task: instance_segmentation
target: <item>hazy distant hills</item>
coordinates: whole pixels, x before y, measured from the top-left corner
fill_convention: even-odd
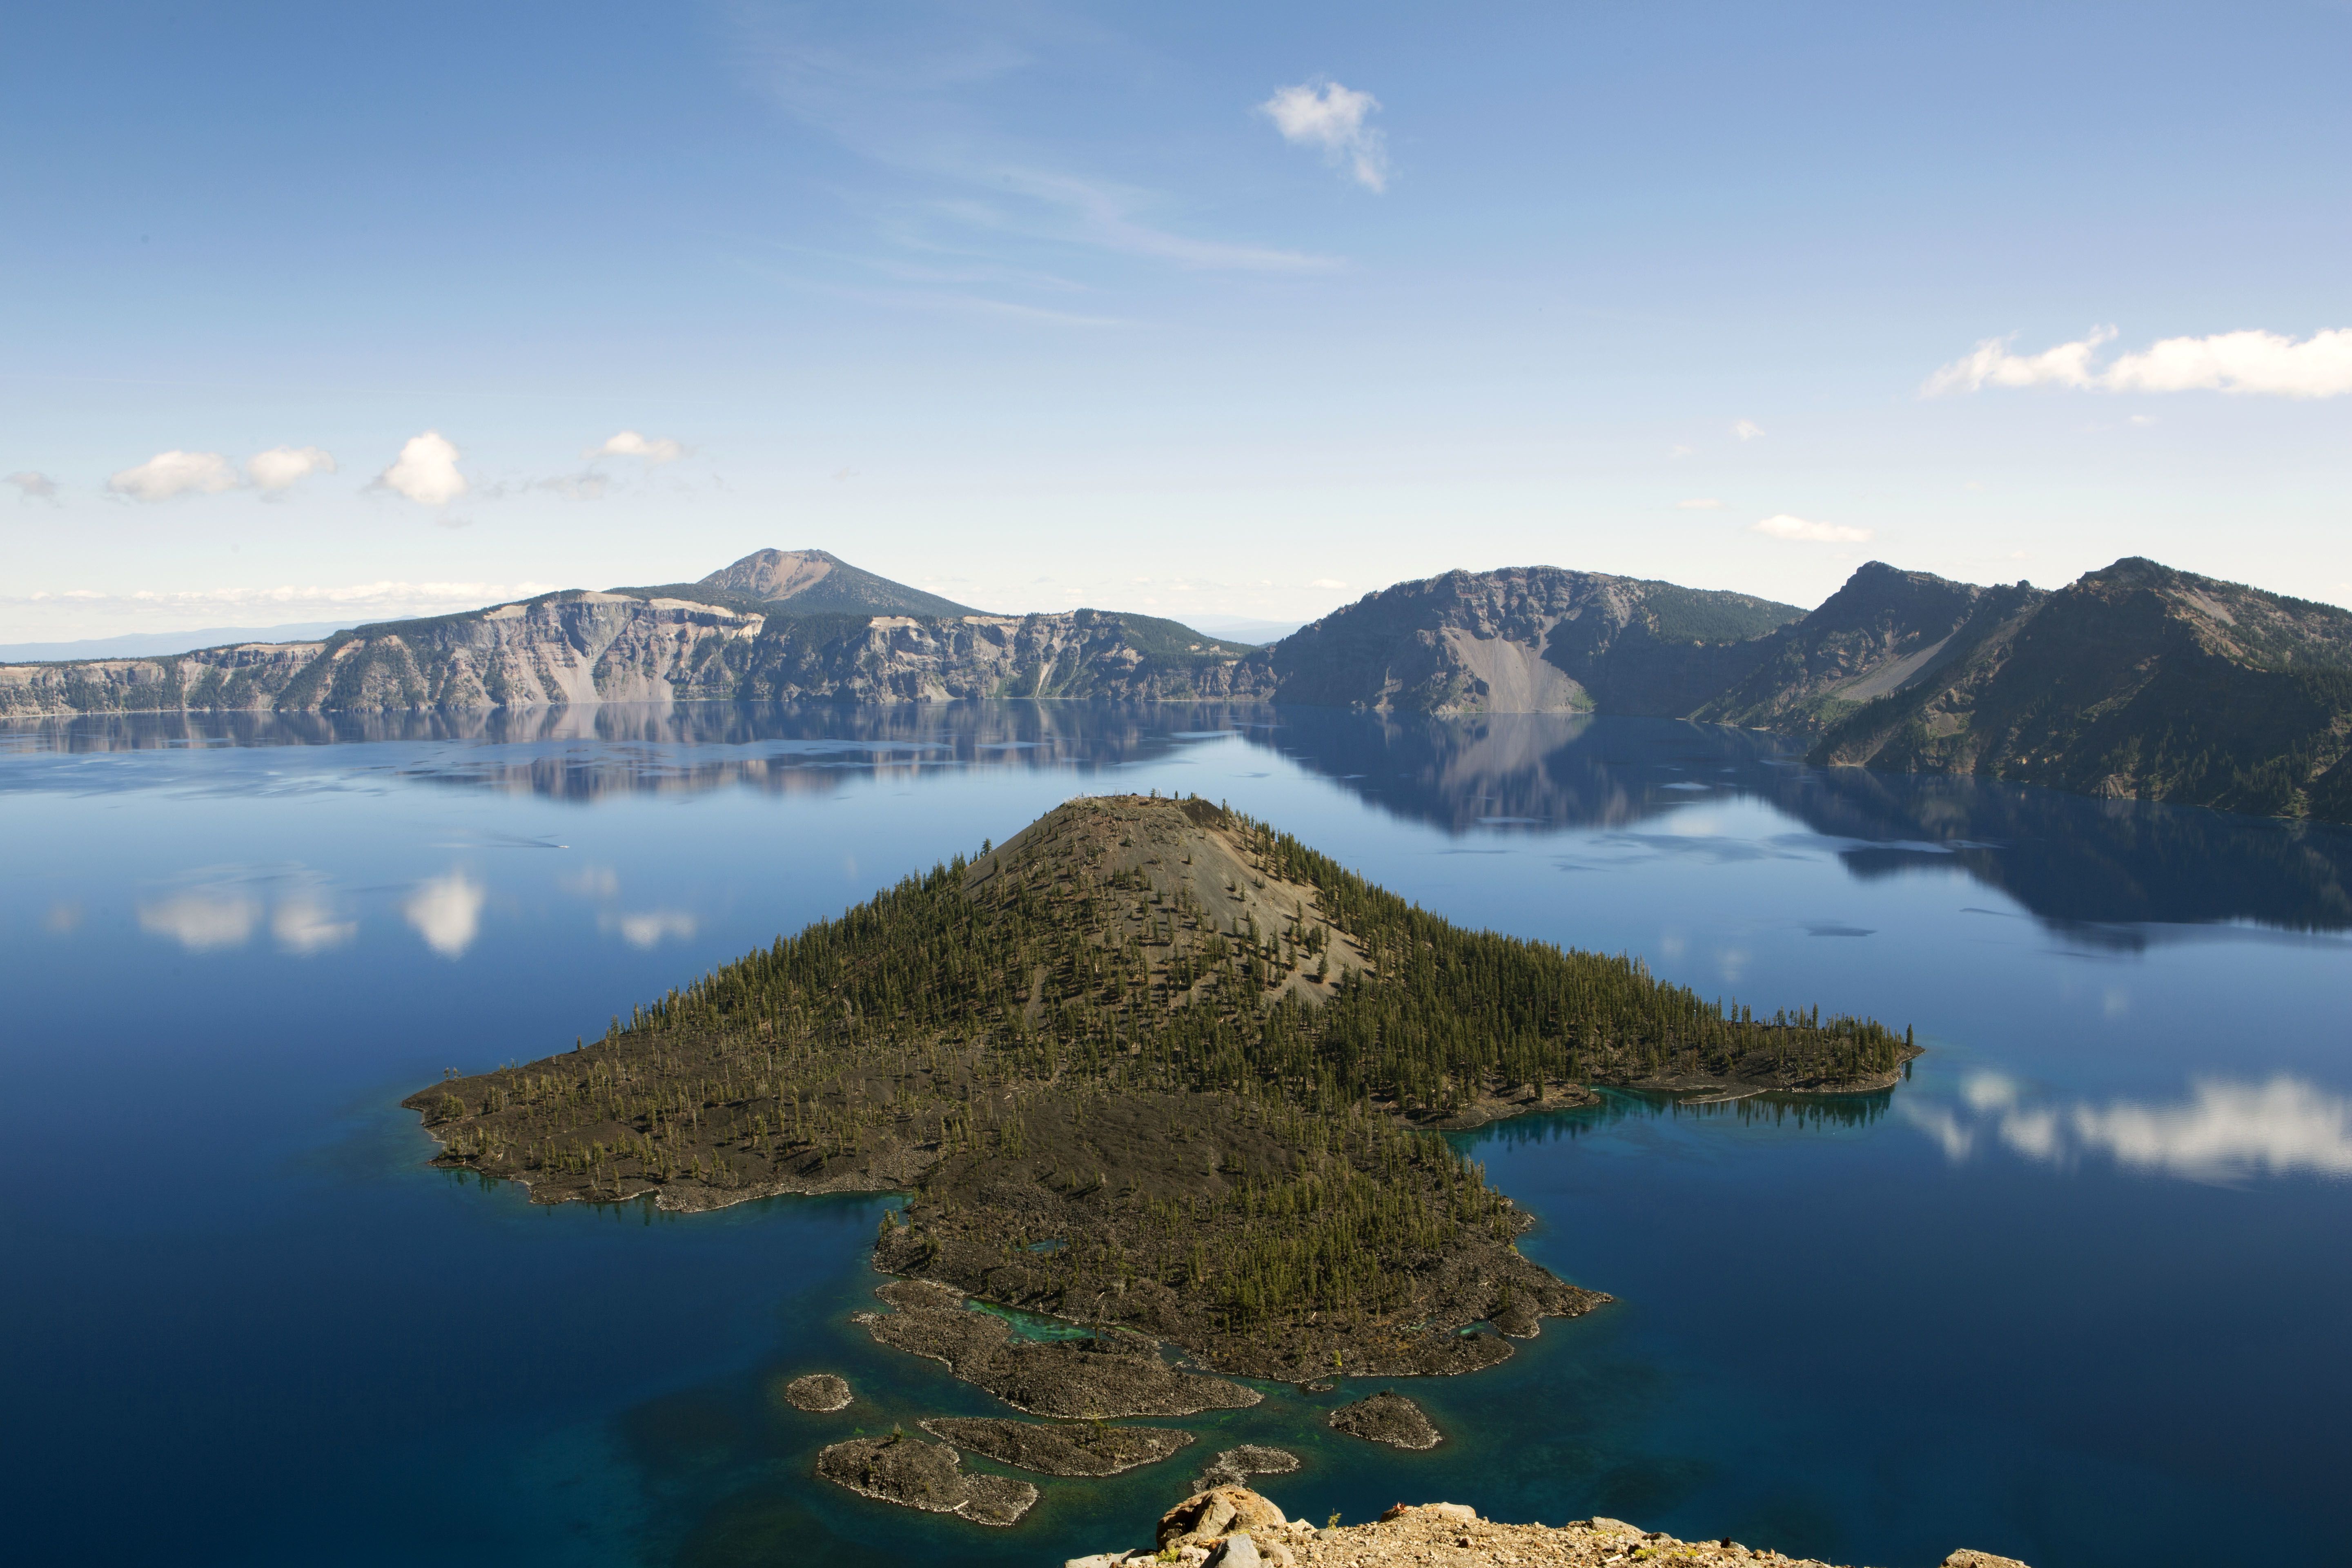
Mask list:
[[[236,642],[305,640],[318,638],[357,623],[349,619],[318,622],[285,623],[266,626],[216,627],[190,631],[131,633],[100,638],[0,645],[0,663],[86,660],[176,655],[186,650]]]
[[[1594,711],[1687,718],[1811,737],[1816,764],[1986,774],[2101,795],[2352,822],[2352,613],[2126,559],[2061,590],[1964,584],[1872,562],[1814,611],[1747,595],[1545,566],[1447,574],[1373,593],[1264,648],[1214,637],[1174,621],[1108,610],[992,616],[860,570],[820,551],[761,551],[687,585],[560,593],[467,614],[357,627],[316,641],[232,645],[176,656],[0,666],[0,716],[195,709],[370,711],[698,700],[914,702],[992,698],[1262,701],[1397,712]]]

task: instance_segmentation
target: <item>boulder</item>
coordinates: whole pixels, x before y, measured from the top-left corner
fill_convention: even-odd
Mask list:
[[[1268,1500],[1244,1487],[1222,1486],[1192,1495],[1163,1515],[1155,1538],[1160,1547],[1204,1544],[1236,1531],[1278,1530],[1288,1522],[1281,1510]]]

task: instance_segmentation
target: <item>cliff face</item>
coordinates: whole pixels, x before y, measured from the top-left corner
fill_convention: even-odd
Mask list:
[[[1691,715],[1705,721],[1800,733],[1811,732],[1866,702],[1916,685],[1958,661],[2017,616],[2030,612],[2048,596],[2026,584],[1985,588],[1870,562],[1822,606],[1774,635],[1753,670],[1698,704]]]
[[[1078,697],[1150,700],[1266,696],[1265,664],[1243,648],[1151,618],[1087,610],[1015,617],[768,614],[684,598],[573,591],[464,615],[363,627],[315,643],[232,646],[168,658],[0,667],[0,715],[184,709],[368,711],[669,701],[694,699],[817,700],[885,703],[992,697]]]
[[[1377,592],[1276,644],[1269,657],[1276,701],[1440,714],[1586,710],[1685,712],[1753,667],[1757,639],[1803,612],[1748,595],[1690,590],[1664,584],[1543,566],[1475,574],[1458,572]]]
[[[2173,800],[2257,814],[2352,819],[2352,613],[2172,570],[2145,560],[2128,559],[2085,577],[1992,628],[1963,657],[1923,680],[1853,710],[1825,730],[1812,760],[1898,771],[1976,773],[2111,797]]]

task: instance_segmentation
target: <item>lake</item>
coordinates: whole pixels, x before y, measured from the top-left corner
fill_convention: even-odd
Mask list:
[[[1024,1563],[1136,1543],[1216,1449],[1244,1440],[1292,1447],[1305,1467],[1263,1485],[1293,1515],[1361,1521],[1393,1500],[1457,1500],[1507,1521],[1612,1514],[1653,1529],[1903,1568],[1972,1545],[2049,1568],[2343,1560],[2329,1498],[2350,1460],[2352,833],[1958,780],[1810,770],[1777,738],[1669,721],[1535,715],[1451,723],[1263,708],[974,704],[888,709],[658,708],[359,719],[129,716],[0,730],[0,931],[5,931],[7,1136],[0,1145],[0,1409],[16,1563]],[[1177,1458],[1108,1481],[1042,1479],[1041,1504],[1009,1531],[889,1509],[812,1479],[823,1443],[994,1403],[850,1324],[876,1283],[866,1253],[887,1198],[774,1199],[704,1215],[529,1204],[521,1191],[427,1167],[433,1146],[398,1099],[442,1075],[548,1055],[667,988],[1086,793],[1157,790],[1225,799],[1455,921],[1643,957],[1664,977],[1764,1009],[1817,1004],[1913,1026],[1927,1053],[1889,1095],[1693,1107],[1628,1094],[1458,1139],[1539,1222],[1523,1250],[1616,1302],[1543,1332],[1491,1373],[1402,1384],[1448,1436],[1427,1454],[1373,1447],[1322,1425],[1360,1385],[1169,1423],[1199,1435]],[[774,1398],[782,1378],[838,1370],[861,1397],[839,1416],[805,1415]]]

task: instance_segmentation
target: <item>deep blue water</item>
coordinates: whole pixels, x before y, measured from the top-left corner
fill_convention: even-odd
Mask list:
[[[12,1563],[1025,1563],[1136,1542],[1214,1448],[1245,1439],[1295,1447],[1307,1467],[1265,1487],[1292,1513],[1360,1519],[1394,1500],[1454,1499],[1511,1520],[1610,1513],[1649,1527],[1903,1568],[1971,1544],[2048,1567],[2347,1560],[2329,1502],[2352,1456],[2347,1211],[2352,1211],[2352,834],[1958,781],[1807,772],[1770,737],[1659,721],[1527,718],[1447,726],[1302,711],[1010,705],[898,710],[635,710],[374,724],[115,720],[0,731],[0,953],[5,953],[5,1139],[0,1139],[0,1441]],[[1456,921],[1644,956],[1661,974],[1764,1007],[1817,1004],[1915,1026],[1930,1052],[1891,1096],[1694,1109],[1629,1096],[1463,1140],[1541,1223],[1526,1249],[1617,1303],[1544,1333],[1493,1373],[1410,1387],[1449,1436],[1434,1452],[1405,1455],[1328,1434],[1321,1413],[1361,1388],[1179,1422],[1202,1440],[1180,1458],[1110,1481],[1046,1480],[1040,1508],[1009,1532],[890,1510],[810,1479],[814,1449],[843,1433],[992,1403],[855,1329],[880,1199],[778,1200],[693,1217],[529,1203],[424,1165],[431,1147],[397,1099],[440,1074],[562,1049],[633,1004],[1086,791],[1156,788],[1229,799]],[[840,1369],[866,1398],[840,1417],[804,1416],[772,1399],[779,1378]]]

